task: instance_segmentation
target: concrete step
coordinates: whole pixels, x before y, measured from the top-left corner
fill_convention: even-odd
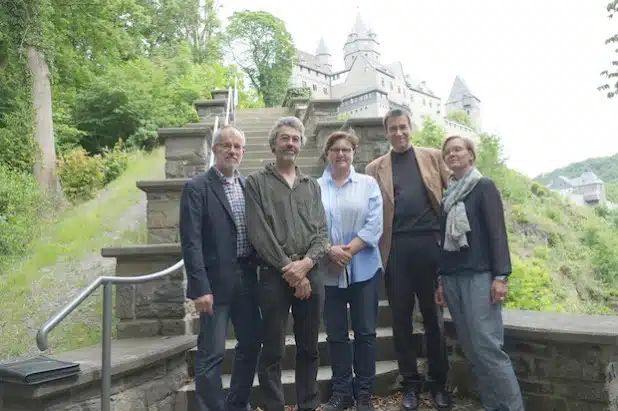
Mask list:
[[[396,361],[381,361],[376,363],[376,378],[374,396],[385,396],[390,395],[397,391],[400,387],[398,380],[398,369]],[[175,406],[174,410],[180,411],[191,410],[196,410],[195,386],[194,381],[181,388],[177,393]],[[324,403],[328,401],[331,392],[330,383],[332,376],[332,372],[330,366],[324,366],[319,368],[317,378],[321,402]],[[283,384],[285,403],[288,405],[296,405],[295,378],[295,370],[283,370],[281,378]],[[253,388],[251,392],[251,403],[252,407],[264,407],[264,398],[258,384],[257,374],[254,379]],[[227,392],[229,388],[231,375],[227,374],[222,376],[224,390]],[[425,372],[426,367],[419,363],[419,371]]]
[[[387,327],[391,327],[392,321],[392,313],[387,300],[383,300],[379,301],[377,321],[377,327],[382,328]],[[293,335],[293,323],[294,323],[292,314],[290,309],[287,324],[286,335]],[[195,316],[193,319],[192,329],[197,333],[199,329],[199,317]],[[227,333],[228,338],[233,339],[235,338],[234,328],[230,322]],[[320,332],[325,332],[325,328],[322,320],[320,323]],[[348,317],[349,319],[349,312]]]

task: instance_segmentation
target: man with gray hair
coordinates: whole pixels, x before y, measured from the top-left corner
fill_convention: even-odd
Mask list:
[[[231,126],[226,126],[216,132],[212,142],[212,152],[215,157],[214,166],[187,182],[183,189],[180,204],[180,219],[179,224],[181,248],[187,277],[187,298],[193,300],[200,317],[200,327],[195,364],[195,379],[198,411],[246,411],[251,409],[249,398],[259,354],[261,330],[257,291],[257,267],[253,250],[248,240],[244,196],[244,179],[237,170],[244,154],[245,138],[241,131]],[[225,344],[230,318],[238,341],[236,348],[231,380],[227,398],[222,387],[221,368],[225,352]]]
[[[259,296],[263,327],[262,331],[263,345],[258,370],[260,386],[264,394],[266,411],[284,411],[284,396],[281,378],[281,362],[285,349],[284,339],[290,307],[294,318],[294,332],[296,344],[296,365],[295,376],[298,410],[314,410],[320,406],[317,382],[317,373],[319,365],[318,350],[318,338],[324,289],[324,284],[316,265],[327,251],[328,241],[326,218],[321,199],[321,191],[317,180],[303,173],[294,163],[305,140],[303,123],[297,117],[285,117],[278,120],[272,130],[269,139],[270,147],[275,156],[275,162],[268,165],[262,170],[249,174],[246,183],[246,204],[249,239],[261,260],[259,276]]]

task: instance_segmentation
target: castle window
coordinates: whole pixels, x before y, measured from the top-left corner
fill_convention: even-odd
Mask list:
[[[328,95],[328,91],[327,88],[323,88],[323,91],[325,95]]]
[[[302,86],[303,88],[307,87],[307,82],[305,81],[302,82]]]
[[[313,91],[317,91],[317,89],[318,89],[316,84],[313,84]]]

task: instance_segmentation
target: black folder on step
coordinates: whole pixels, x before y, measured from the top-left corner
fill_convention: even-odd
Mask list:
[[[3,382],[27,385],[34,385],[69,377],[80,373],[80,367],[78,363],[73,363],[59,360],[44,356],[38,356],[33,358],[8,363],[0,364],[0,381]]]

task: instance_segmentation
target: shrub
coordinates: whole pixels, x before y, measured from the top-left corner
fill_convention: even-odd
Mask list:
[[[58,172],[64,192],[68,199],[74,202],[92,199],[100,188],[102,188],[105,180],[105,173],[102,159],[100,155],[88,156],[85,149],[81,148],[60,156],[59,163]]]
[[[526,261],[522,260],[519,256],[512,254],[512,259],[513,271],[509,281],[509,292],[506,299],[506,306],[510,308],[538,311],[554,310],[559,309],[554,303],[549,272],[543,261],[533,257],[533,258]]]
[[[118,145],[113,150],[105,149],[103,152],[102,163],[104,175],[103,184],[106,185],[117,178],[127,169],[129,160],[127,152],[123,150],[122,141],[121,139]]]
[[[39,213],[42,209],[43,197],[33,176],[27,173],[10,170],[7,166],[0,164],[0,258],[22,254],[37,232],[39,225]]]

